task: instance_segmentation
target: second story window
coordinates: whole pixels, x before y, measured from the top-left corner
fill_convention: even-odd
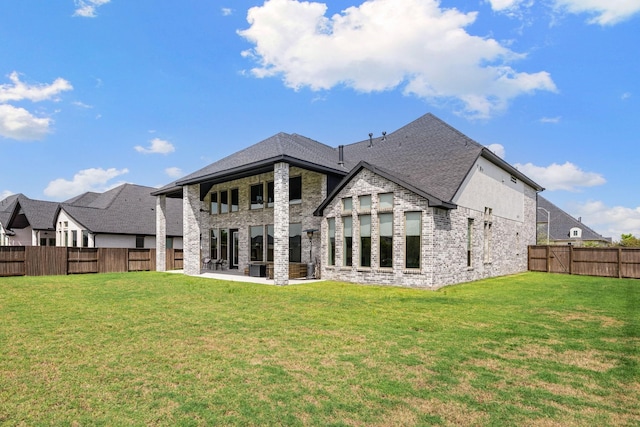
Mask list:
[[[220,192],[220,213],[224,214],[229,212],[228,197],[228,191],[225,190]]]
[[[239,209],[239,191],[237,188],[231,190],[231,212],[237,212]]]
[[[210,211],[211,215],[215,215],[218,214],[218,192],[213,192],[215,193],[211,193],[211,198]]]
[[[260,184],[256,184],[251,186],[250,191],[250,198],[251,196],[250,205],[250,209],[259,209],[263,208],[264,204],[264,186],[261,182]]]
[[[299,177],[294,177],[290,178],[289,183],[289,203],[301,203],[302,199],[302,180],[301,176],[297,176]]]

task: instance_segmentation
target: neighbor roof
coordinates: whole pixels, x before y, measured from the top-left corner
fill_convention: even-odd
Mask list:
[[[130,184],[124,184],[101,194],[91,193],[86,193],[60,205],[60,208],[92,233],[154,235],[156,234],[156,198],[150,195],[154,188]],[[178,200],[168,199],[167,204],[167,236],[179,236],[183,235],[182,222],[182,203]]]
[[[550,240],[572,240],[569,235],[571,228],[577,227],[582,230],[581,240],[594,241],[602,241],[611,242],[611,238],[604,237],[579,220],[573,217],[558,207],[542,196],[538,194],[537,202],[537,206],[543,209],[537,209],[537,223],[547,223],[549,220],[549,236]],[[550,213],[548,218],[546,210]]]
[[[31,199],[22,194],[15,194],[4,199],[0,204],[0,221],[5,229],[21,229],[30,226],[35,230],[54,230],[54,216],[59,203]]]

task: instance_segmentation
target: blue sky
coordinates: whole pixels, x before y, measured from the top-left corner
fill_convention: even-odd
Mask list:
[[[86,191],[103,191],[125,182],[158,187],[281,131],[301,134],[333,146],[366,139],[370,133],[392,132],[429,111],[480,143],[487,146],[546,188],[544,196],[600,233],[618,240],[622,232],[640,235],[640,119],[640,0],[390,0],[307,2],[291,0],[172,1],[74,0],[44,1],[4,2],[0,19],[0,199],[17,192],[36,199],[61,201]]]

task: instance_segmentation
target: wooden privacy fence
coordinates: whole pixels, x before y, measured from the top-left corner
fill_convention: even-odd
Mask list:
[[[578,275],[640,279],[640,248],[632,248],[616,247],[604,248],[594,247],[552,246],[530,246],[528,250],[528,271],[537,271]]]
[[[108,248],[89,248],[2,246],[0,250],[0,277],[13,276],[35,276],[98,273],[139,271],[152,271],[156,269],[156,249]],[[183,269],[183,249],[167,249],[166,265],[168,270]]]

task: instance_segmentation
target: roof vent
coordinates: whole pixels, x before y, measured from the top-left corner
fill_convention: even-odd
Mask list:
[[[369,146],[367,147],[372,147],[373,145],[373,141],[372,136],[373,138],[373,133],[369,133]]]
[[[339,157],[338,164],[340,166],[344,166],[344,145],[339,145],[338,149],[339,153]]]
[[[384,131],[382,133],[382,139],[380,140],[385,141],[386,139],[386,133],[388,132]]]

